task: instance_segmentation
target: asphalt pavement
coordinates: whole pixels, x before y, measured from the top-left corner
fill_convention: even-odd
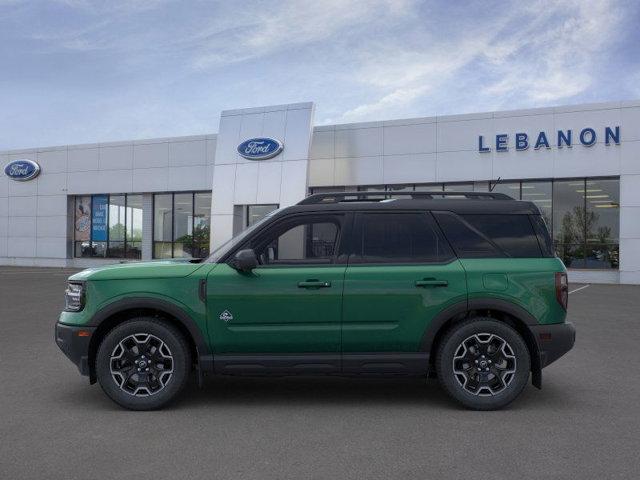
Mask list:
[[[448,398],[434,380],[414,379],[272,378],[210,378],[201,390],[193,380],[180,400],[165,410],[153,412],[127,412],[110,401],[97,385],[90,386],[54,344],[53,327],[62,305],[67,270],[0,267],[0,479],[125,479],[129,478],[284,479],[524,479],[631,479],[640,476],[640,378],[637,370],[640,365],[640,286],[591,285],[570,294],[570,319],[577,326],[576,348],[543,372],[543,390],[528,386],[520,398],[506,410],[491,412],[466,411]],[[572,291],[585,285],[570,285]]]

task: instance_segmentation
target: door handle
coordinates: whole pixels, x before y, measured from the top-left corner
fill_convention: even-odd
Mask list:
[[[429,287],[447,287],[449,283],[445,280],[440,280],[431,278],[427,278],[425,279],[416,281],[415,284],[416,287],[420,287],[424,288]]]
[[[308,281],[304,281],[298,282],[298,287],[301,288],[314,289],[331,287],[331,282],[314,280],[306,280]]]

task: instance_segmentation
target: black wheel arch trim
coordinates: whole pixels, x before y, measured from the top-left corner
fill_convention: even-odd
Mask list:
[[[156,298],[140,297],[128,297],[113,302],[96,312],[87,325],[90,326],[98,327],[107,319],[121,312],[134,309],[150,309],[164,312],[174,318],[184,326],[191,336],[197,350],[199,364],[201,359],[212,356],[204,334],[198,325],[187,312],[178,306],[166,300]],[[206,368],[205,364],[200,366],[200,368]],[[204,362],[208,365],[212,362]]]
[[[422,336],[419,348],[424,352],[431,352],[437,337],[443,333],[443,327],[451,320],[456,321],[467,317],[469,312],[479,310],[498,310],[506,313],[520,321],[524,331],[525,340],[531,351],[531,362],[532,382],[534,386],[541,388],[541,374],[542,364],[540,356],[540,348],[531,327],[539,325],[535,317],[519,305],[504,300],[492,298],[474,298],[466,301],[462,301],[449,306],[437,314],[432,320]],[[432,354],[429,358],[436,358]]]

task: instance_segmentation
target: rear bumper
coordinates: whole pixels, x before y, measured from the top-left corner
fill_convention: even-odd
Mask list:
[[[59,323],[56,323],[55,330],[55,342],[62,351],[78,368],[82,375],[89,376],[90,372],[88,358],[90,340],[96,328],[94,327],[83,327],[71,326]]]
[[[569,351],[573,347],[575,342],[576,330],[572,323],[568,323],[530,326],[531,330],[534,335],[540,354],[540,366],[543,368],[551,364]]]

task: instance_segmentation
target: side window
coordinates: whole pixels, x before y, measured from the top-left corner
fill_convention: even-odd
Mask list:
[[[504,257],[504,254],[497,249],[490,241],[458,216],[450,212],[434,212],[434,216],[459,258],[471,258]]]
[[[542,256],[538,240],[528,215],[494,215],[480,214],[478,215],[462,215],[466,221],[492,241],[508,255],[514,258],[534,258]]]
[[[302,217],[271,230],[251,244],[257,254],[260,264],[265,265],[308,264],[325,264],[332,263],[337,250],[337,244],[340,230],[338,221],[334,219],[306,219]]]
[[[425,213],[363,213],[358,216],[356,234],[353,263],[418,263],[441,262],[451,259],[453,254],[449,246],[432,224],[431,218]]]

